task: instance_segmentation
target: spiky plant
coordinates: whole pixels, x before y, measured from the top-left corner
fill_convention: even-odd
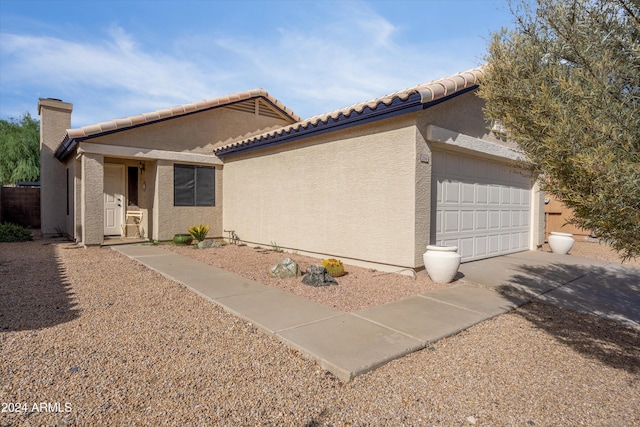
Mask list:
[[[205,240],[206,237],[210,229],[210,226],[201,224],[197,226],[193,226],[189,228],[189,232],[194,239],[200,242]]]

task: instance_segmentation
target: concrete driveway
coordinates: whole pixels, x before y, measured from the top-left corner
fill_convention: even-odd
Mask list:
[[[538,251],[529,251],[462,264],[460,270],[463,280],[495,289],[518,305],[533,298],[559,307],[592,314],[640,329],[640,268],[611,262]]]

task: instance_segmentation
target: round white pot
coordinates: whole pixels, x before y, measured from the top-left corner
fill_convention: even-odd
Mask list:
[[[555,232],[551,232],[548,238],[548,242],[551,249],[553,253],[562,254],[567,254],[572,247],[574,243],[573,235],[569,233]]]
[[[461,255],[457,253],[458,248],[455,246],[441,246],[429,245],[423,256],[425,268],[429,276],[434,282],[441,283],[448,283],[452,281],[458,270],[461,260]]]

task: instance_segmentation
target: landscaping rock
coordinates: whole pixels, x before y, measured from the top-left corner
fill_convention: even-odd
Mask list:
[[[197,246],[199,249],[210,248],[215,248],[223,246],[218,242],[212,239],[208,239],[203,241],[198,242]]]
[[[292,277],[296,277],[301,275],[298,265],[290,258],[286,258],[277,264],[273,265],[270,269],[270,273],[271,277],[286,278]]]
[[[302,283],[307,285],[319,287],[320,286],[336,285],[338,284],[336,280],[328,274],[326,268],[320,265],[312,265],[307,268],[306,273],[302,280]]]

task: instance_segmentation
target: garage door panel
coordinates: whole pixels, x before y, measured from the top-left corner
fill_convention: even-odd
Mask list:
[[[449,203],[458,204],[460,200],[460,182],[450,182],[448,181],[444,183],[444,203]]]
[[[520,205],[521,203],[521,190],[516,188],[512,188],[510,189],[511,193],[511,204],[516,205]]]
[[[514,227],[520,227],[521,225],[521,212],[519,211],[511,211],[511,225]]]
[[[530,209],[531,181],[509,166],[496,162],[453,153],[435,152],[434,157],[434,179],[436,183],[436,209],[435,222],[436,244],[458,246],[463,262],[520,251],[528,249],[530,232]]]
[[[489,204],[495,205],[499,205],[500,203],[500,188],[497,186],[490,186],[489,191]]]
[[[473,257],[474,255],[474,238],[472,237],[467,237],[465,238],[460,238],[458,243],[459,253],[464,257]]]
[[[488,201],[488,189],[487,185],[483,184],[476,184],[476,189],[475,193],[476,197],[476,204],[481,205],[486,205]]]
[[[479,230],[487,230],[488,228],[488,214],[486,210],[477,210],[476,212],[475,210],[476,220],[476,229]]]
[[[496,210],[492,210],[490,211],[489,212],[489,229],[496,230],[500,228],[500,211]]]
[[[512,249],[511,244],[511,238],[510,234],[501,234],[500,237],[500,251],[506,253],[507,253]]]
[[[474,211],[470,210],[465,211],[460,211],[461,215],[460,216],[460,233],[472,232],[475,230],[474,219]]]
[[[487,255],[488,237],[486,236],[479,236],[475,238],[474,253],[475,256],[483,256]]]
[[[454,210],[448,210],[443,213],[443,221],[444,219],[443,232],[446,233],[460,233],[459,223],[460,211]]]
[[[500,224],[501,228],[507,228],[511,227],[511,215],[510,211],[500,211]]]
[[[501,187],[501,198],[500,203],[504,205],[510,205],[511,203],[511,189],[508,187]]]
[[[488,254],[492,256],[498,255],[500,252],[500,244],[499,235],[489,235],[488,238]]]
[[[461,192],[461,204],[474,204],[476,199],[475,193],[476,191],[476,186],[471,183],[462,183]]]

